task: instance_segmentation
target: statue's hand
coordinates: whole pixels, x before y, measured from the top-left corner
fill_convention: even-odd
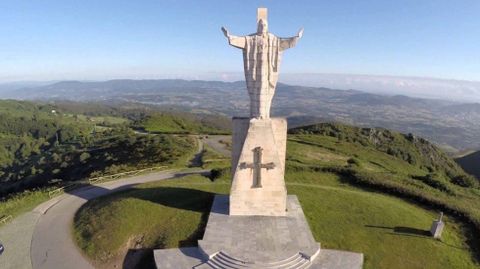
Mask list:
[[[302,28],[301,28],[298,33],[297,36],[298,38],[302,38],[304,29]]]
[[[224,27],[221,28],[221,29],[223,32],[225,36],[225,37],[229,38],[230,36],[229,31]]]

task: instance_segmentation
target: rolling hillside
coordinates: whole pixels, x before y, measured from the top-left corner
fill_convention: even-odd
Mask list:
[[[101,107],[79,103],[62,105],[9,100],[0,100],[0,198],[27,190],[50,187],[91,177],[162,165],[170,165],[183,162],[196,147],[193,138],[168,135],[147,136],[135,133],[132,129],[132,122],[128,117],[135,119],[143,119],[151,115],[143,111]],[[213,117],[197,118],[193,114],[184,116],[165,114],[163,118],[150,124],[150,128],[166,128],[170,131],[196,132],[217,131],[222,121]]]
[[[308,87],[288,85],[279,83],[273,103],[272,114],[276,116],[295,117],[297,121],[301,119],[315,119],[315,121],[298,122],[294,125],[313,123],[325,120],[369,127],[381,127],[406,133],[411,133],[426,138],[452,151],[480,148],[480,104],[476,103],[466,104],[448,101],[366,93],[358,90],[338,90],[321,87]],[[248,114],[248,97],[246,93],[245,82],[241,81],[234,82],[170,80],[165,80],[117,80],[90,82],[72,81],[64,81],[36,87],[28,87],[0,93],[0,98],[10,98],[36,100],[64,100],[98,102],[106,104],[132,104],[161,107],[165,109],[173,108],[194,113],[207,112],[229,116]]]
[[[361,128],[335,123],[324,123],[291,129],[288,136],[285,180],[289,194],[298,195],[315,238],[326,248],[341,249],[365,253],[366,260],[364,268],[411,268],[416,269],[433,268],[479,268],[480,252],[479,232],[480,228],[480,190],[478,181],[468,176],[450,157],[437,147],[424,139],[415,136],[377,128]],[[202,238],[213,194],[228,193],[231,181],[229,162],[225,157],[215,156],[211,148],[207,147],[204,165],[217,171],[219,175],[215,180],[200,176],[196,176],[142,185],[137,188],[88,202],[77,214],[74,229],[78,246],[101,268],[125,262],[125,250],[130,247],[129,238],[149,238],[138,242],[145,255],[144,263],[148,264],[148,258],[152,259],[151,249],[184,246],[195,246],[197,240]],[[438,216],[438,209],[446,212],[447,226],[441,241],[430,238],[428,230],[433,219]]]
[[[197,115],[189,113],[171,112],[167,113],[163,111],[158,113],[153,113],[136,122],[133,126],[137,129],[152,133],[163,133],[186,134],[226,134],[230,133],[231,120],[225,117],[212,115]]]
[[[289,143],[287,162],[290,171],[315,171],[332,172],[343,178],[345,182],[356,185],[375,189],[382,192],[409,199],[453,214],[474,225],[478,233],[480,229],[480,181],[468,174],[451,158],[437,147],[425,140],[408,134],[403,134],[384,129],[359,128],[340,124],[324,123],[290,130]],[[480,247],[480,242],[476,242],[476,248]]]

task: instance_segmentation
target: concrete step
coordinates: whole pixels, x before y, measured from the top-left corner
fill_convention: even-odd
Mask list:
[[[214,258],[226,264],[231,265],[236,267],[234,268],[250,268],[248,267],[252,264],[232,257],[222,252],[219,252]]]
[[[298,253],[282,261],[266,263],[265,265],[270,267],[267,268],[291,268],[287,266],[291,266],[294,265],[305,260],[305,258],[301,255]]]
[[[303,269],[308,268],[312,263],[302,255],[298,253],[284,260],[276,262],[266,263],[259,263],[243,261],[239,259],[232,257],[227,254],[223,252],[219,252],[205,263],[196,267],[196,269],[257,269],[261,268],[264,269]]]

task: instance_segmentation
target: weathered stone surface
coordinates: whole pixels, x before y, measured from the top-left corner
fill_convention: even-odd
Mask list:
[[[234,36],[229,34],[228,30],[221,28],[228,40],[230,45],[242,49],[243,53],[245,78],[250,100],[250,118],[244,119],[234,118],[232,161],[232,183],[230,203],[230,215],[238,215],[286,216],[286,190],[284,180],[286,141],[286,135],[287,127],[285,119],[270,119],[271,105],[277,82],[282,53],[286,49],[293,47],[302,35],[303,29],[295,37],[287,38],[280,38],[268,32],[267,13],[267,8],[258,8],[257,13],[257,32],[247,36]]]
[[[436,239],[441,238],[445,224],[443,221],[443,212],[440,212],[439,218],[437,220],[433,221],[430,231],[431,235]]]
[[[188,268],[204,269],[217,268],[272,268],[283,268],[348,269],[361,269],[363,264],[363,254],[334,250],[324,249],[320,250],[320,246],[313,238],[300,205],[296,196],[288,196],[288,214],[284,217],[252,216],[233,216],[229,215],[228,195],[217,195],[214,200],[203,240],[199,240],[199,248],[190,248],[155,250],[154,255],[157,268],[175,268],[179,269]]]
[[[437,220],[433,222],[430,231],[431,235],[436,239],[441,238],[445,224],[442,220]]]
[[[208,258],[204,256],[200,249],[197,247],[186,247],[188,248],[168,249],[162,249],[154,250],[154,258],[156,265],[158,269],[190,269],[196,266],[207,262]]]
[[[357,253],[344,251],[327,249],[322,249],[322,250],[311,266],[307,268],[314,269],[361,269],[363,266],[364,257],[362,253]]]
[[[257,24],[261,19],[266,20],[267,20],[268,15],[268,11],[267,8],[258,8],[257,11]]]
[[[302,35],[303,29],[293,38],[279,38],[267,31],[267,9],[258,9],[257,18],[258,28],[257,33],[241,37],[230,35],[226,28],[221,28],[231,45],[243,50],[244,68],[247,87],[250,98],[250,118],[233,118],[232,159],[232,183],[230,195],[217,195],[214,200],[203,239],[198,242],[198,248],[185,248],[177,250],[156,250],[154,254],[157,268],[196,268],[200,269],[217,268],[270,268],[280,269],[284,268],[295,269],[305,268],[332,269],[362,269],[363,254],[329,250],[320,250],[320,244],[315,241],[296,196],[287,196],[284,178],[285,166],[287,126],[286,118],[270,118],[270,109],[278,77],[279,67],[283,50],[293,47]]]
[[[229,212],[229,200],[227,195],[217,195],[215,198],[204,235],[203,239],[199,241],[199,246],[207,256],[212,257],[218,252],[222,251],[230,256],[243,261],[253,263],[269,263],[281,261],[289,258],[299,253],[308,259],[316,257],[320,251],[320,245],[314,239],[304,215],[302,209],[296,196],[288,195],[288,210],[286,215],[282,217],[268,216],[232,216]]]
[[[234,118],[233,122],[232,155],[232,170],[233,180],[230,195],[230,215],[253,215],[276,216],[285,216],[286,212],[286,201],[287,193],[284,180],[287,123],[286,119],[280,118],[260,119]],[[261,164],[265,167],[268,163],[273,165],[269,168],[254,169],[247,166],[255,160],[255,155],[254,151],[257,147],[262,149],[262,157]],[[260,173],[261,181],[261,187],[257,187],[256,172]]]
[[[244,69],[247,87],[250,98],[250,117],[254,118],[269,119],[271,104],[278,79],[278,75],[283,51],[296,45],[297,41],[302,37],[303,29],[299,31],[295,37],[285,38],[278,37],[268,32],[267,13],[267,8],[259,8],[257,11],[257,32],[246,36],[236,36],[232,35],[222,26],[222,30],[228,39],[230,45],[242,49],[244,61]]]

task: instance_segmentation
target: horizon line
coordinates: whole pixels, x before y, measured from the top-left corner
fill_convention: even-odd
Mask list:
[[[173,79],[193,81],[211,81],[230,82],[243,81],[243,79],[238,80],[220,79],[222,78],[212,79],[208,79],[192,78],[193,76],[212,75],[232,74],[239,75],[243,75],[243,72],[239,71],[227,71],[225,72],[203,72],[196,74],[174,74],[138,75],[139,76],[131,75],[114,75],[101,79],[78,79],[74,78],[46,79],[1,80],[0,79],[0,84],[23,83],[40,83],[68,81],[89,82],[98,82],[116,80],[162,80]],[[442,81],[461,82],[480,83],[480,80],[449,78],[445,78],[425,76],[405,75],[372,74],[350,73],[304,72],[288,72],[281,75],[302,75],[306,76],[319,75],[342,76],[373,77],[391,78],[410,79],[437,80]],[[279,83],[282,79],[282,76],[279,77]]]

